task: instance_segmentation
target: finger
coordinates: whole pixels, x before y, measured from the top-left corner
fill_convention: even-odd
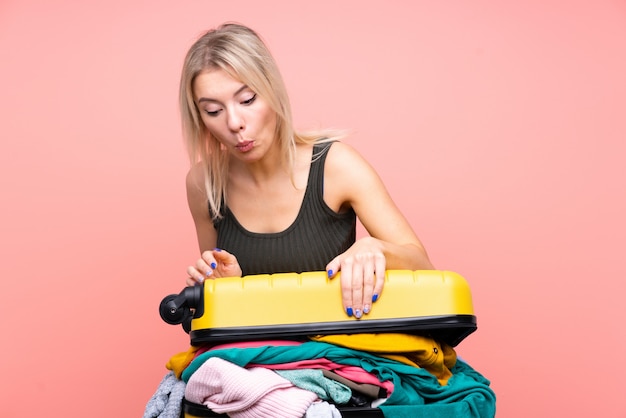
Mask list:
[[[385,284],[386,272],[386,260],[383,254],[378,254],[375,259],[375,270],[376,284],[375,282],[372,298],[372,302],[376,302],[380,297],[382,293]]]
[[[340,270],[341,260],[340,256],[337,256],[327,264],[326,269],[327,274],[329,278],[331,278],[335,277],[338,271]]]
[[[212,251],[204,251],[201,256],[201,260],[207,265],[208,269],[213,270],[217,268],[217,265],[216,260],[214,256],[214,252]]]
[[[213,261],[209,261],[205,260],[204,255],[203,253],[203,258],[198,259],[196,263],[195,267],[199,274],[203,275],[205,278],[211,276],[213,273],[213,269],[217,267],[216,263]],[[212,263],[210,267],[208,263]]]
[[[214,259],[219,263],[227,265],[237,263],[237,261],[236,257],[232,254],[225,250],[217,249],[217,248],[211,251],[211,253]]]
[[[354,264],[352,270],[352,304],[354,311],[355,317],[358,319],[362,318],[363,312],[364,270],[365,264],[358,262]]]
[[[188,285],[192,286],[198,283],[202,283],[205,279],[206,278],[205,274],[201,273],[198,269],[192,266],[188,266],[187,271],[188,276],[187,281],[186,281]]]
[[[352,262],[350,258],[342,263],[341,268],[341,275],[340,277],[341,283],[342,303],[345,311],[349,317],[353,316],[352,295]]]
[[[218,249],[214,249],[214,255],[217,262],[217,270],[215,270],[215,277],[241,277],[243,273],[236,257],[236,256],[226,251]]]
[[[376,281],[375,270],[375,261],[370,258],[363,268],[363,314],[367,314],[371,311],[372,298],[374,293],[374,289]]]

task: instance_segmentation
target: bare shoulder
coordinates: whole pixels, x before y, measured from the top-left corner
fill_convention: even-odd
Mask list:
[[[330,146],[329,155],[332,154],[343,156],[357,156],[362,158],[357,150],[353,147],[345,142],[337,141],[333,142],[331,148]]]
[[[378,175],[370,163],[352,146],[343,142],[334,142],[328,152],[325,169],[325,175],[333,181],[340,181],[349,183],[358,180],[367,182],[378,178]]]
[[[330,207],[342,207],[348,204],[352,206],[370,193],[378,193],[384,190],[381,180],[377,173],[370,163],[353,147],[343,142],[334,142],[328,152],[324,171],[325,181],[325,198]]]

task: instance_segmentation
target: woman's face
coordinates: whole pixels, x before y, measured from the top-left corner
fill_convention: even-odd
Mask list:
[[[267,102],[239,80],[234,78],[222,69],[212,69],[203,72],[196,77],[193,87],[194,98],[200,112],[202,120],[209,131],[234,157],[246,161],[252,161],[257,160],[265,154],[274,142],[276,123],[276,113],[272,110]]]

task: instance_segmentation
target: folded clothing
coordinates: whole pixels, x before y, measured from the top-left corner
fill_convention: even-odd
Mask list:
[[[413,366],[423,368],[435,376],[441,385],[446,385],[452,374],[450,370],[456,363],[457,358],[455,350],[446,344],[438,342],[432,338],[418,335],[398,333],[362,333],[360,334],[344,334],[334,335],[312,336],[310,340],[330,343],[340,346],[371,353]]]
[[[234,418],[261,418],[271,416],[277,418],[300,418],[304,416],[309,406],[319,398],[315,393],[295,387],[292,383],[271,370],[262,367],[246,369],[217,357],[212,357],[205,361],[190,377],[185,390],[185,398],[192,402],[205,405],[216,413],[225,413]]]

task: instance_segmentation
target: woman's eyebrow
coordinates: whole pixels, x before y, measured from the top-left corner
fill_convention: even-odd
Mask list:
[[[217,102],[219,101],[214,99],[202,97],[200,98],[198,98],[198,103],[207,102]],[[237,96],[240,93],[245,90],[249,88],[248,85],[244,84],[238,90],[234,92],[233,97]]]

